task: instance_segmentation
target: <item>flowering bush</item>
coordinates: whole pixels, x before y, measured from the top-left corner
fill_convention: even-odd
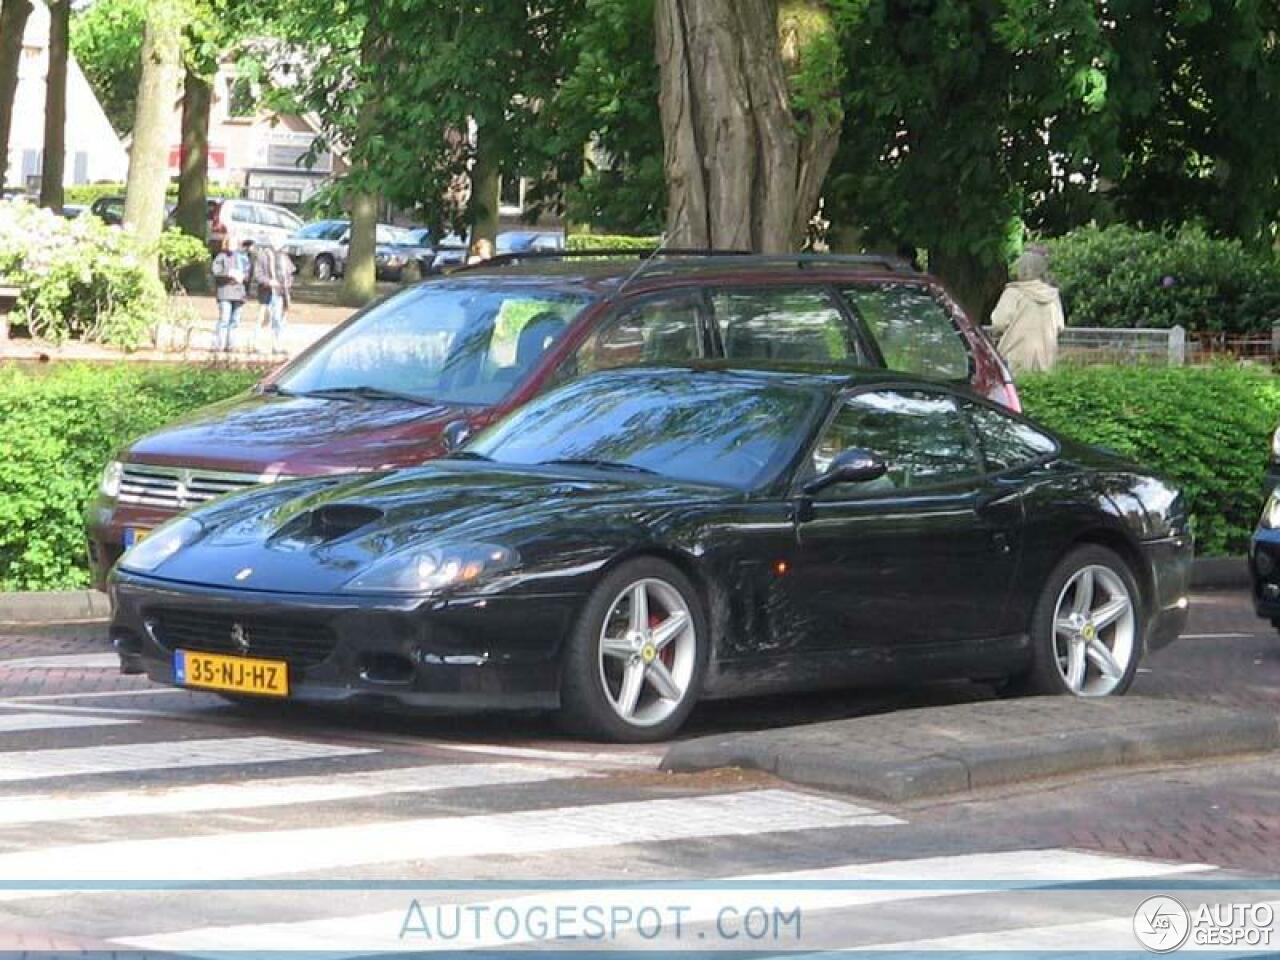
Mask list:
[[[108,227],[96,218],[86,216],[69,220],[31,204],[0,201],[0,282],[18,286],[20,293],[10,322],[25,326],[33,336],[57,342],[73,339],[99,341],[131,349],[141,345],[166,305],[164,290],[139,240],[128,230]]]

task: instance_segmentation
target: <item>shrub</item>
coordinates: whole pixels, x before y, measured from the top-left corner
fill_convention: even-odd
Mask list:
[[[176,229],[169,229],[163,232],[157,245],[158,263],[167,289],[172,291],[184,289],[179,276],[185,268],[205,264],[210,258],[209,250],[204,241]]]
[[[1176,233],[1142,232],[1122,224],[1106,228],[1084,227],[1049,243],[1052,273],[1061,290],[1069,326],[1168,328],[1179,324],[1189,331],[1237,334],[1267,331],[1280,320],[1280,262],[1270,253],[1250,253],[1237,241],[1211,238],[1199,227],[1187,225]]]
[[[1180,486],[1187,498],[1196,523],[1197,553],[1206,555],[1243,554],[1261,509],[1261,486],[1269,455],[1271,433],[1280,421],[1280,380],[1264,371],[1233,367],[1168,368],[1083,367],[1061,369],[1050,374],[1027,377],[1018,384],[1028,414],[1072,438],[1113,449],[1163,473]]]
[[[244,390],[261,375],[254,371],[171,366],[115,365],[59,365],[38,367],[0,364],[0,489],[0,590],[68,589],[88,584],[83,509],[96,487],[105,463],[126,443],[189,410]]]
[[[0,276],[21,289],[11,321],[26,326],[32,335],[58,342],[74,338],[134,348],[142,343],[165,306],[164,290],[157,276],[148,265],[142,246],[130,231],[108,227],[93,216],[67,220],[47,210],[24,203],[0,202]]]
[[[101,197],[126,195],[126,184],[119,182],[101,182],[97,183],[72,185],[64,188],[64,201],[68,204],[90,205]],[[243,191],[240,185],[208,183],[207,188],[207,196],[211,198],[240,197]],[[177,183],[172,183],[167,189],[167,195],[172,201],[177,199]]]
[[[651,249],[657,247],[662,237],[654,236],[647,237],[626,235],[588,234],[570,234],[566,240],[566,247],[571,250],[606,250],[610,249],[633,250]]]

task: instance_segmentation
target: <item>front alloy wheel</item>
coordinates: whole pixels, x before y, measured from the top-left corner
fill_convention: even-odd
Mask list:
[[[561,693],[563,719],[571,730],[604,739],[620,741],[649,741],[667,738],[683,723],[694,704],[707,654],[707,631],[701,600],[694,586],[680,570],[658,558],[644,557],[623,563],[597,586],[587,603],[563,656]]]

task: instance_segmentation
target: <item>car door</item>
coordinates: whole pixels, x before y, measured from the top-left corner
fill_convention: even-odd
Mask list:
[[[830,486],[797,514],[794,567],[789,579],[793,605],[810,619],[805,642],[813,652],[862,651],[887,662],[905,653],[945,652],[1005,634],[1008,586],[1015,572],[1022,524],[1022,503],[1015,490],[990,483],[971,429],[953,394],[910,386],[863,389],[844,398],[817,441],[803,470],[818,475],[841,449],[862,448],[878,454],[889,467],[878,481]]]

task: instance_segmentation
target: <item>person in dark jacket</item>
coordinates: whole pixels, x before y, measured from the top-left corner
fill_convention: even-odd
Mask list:
[[[235,250],[229,237],[224,237],[220,251],[213,260],[212,271],[215,283],[215,297],[218,307],[218,318],[214,334],[214,350],[228,352],[233,348],[234,332],[238,324],[246,298],[246,284],[249,278],[251,268],[248,256],[244,251]]]

